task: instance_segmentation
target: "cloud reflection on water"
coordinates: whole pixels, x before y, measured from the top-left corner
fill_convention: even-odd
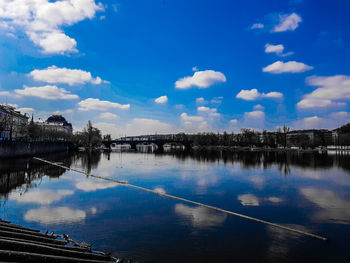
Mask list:
[[[56,191],[50,190],[35,190],[37,191],[27,192],[26,193],[14,192],[10,193],[9,198],[9,199],[19,201],[17,202],[24,203],[34,203],[44,205],[48,205],[54,202],[60,201],[60,200],[66,196],[73,195],[74,192],[70,190],[60,190]]]
[[[28,210],[24,216],[25,221],[34,222],[45,224],[53,224],[70,223],[74,223],[82,221],[86,218],[86,212],[82,210],[76,209],[72,209],[68,207],[58,207],[54,208],[42,207],[41,208]]]
[[[255,195],[251,194],[242,194],[237,197],[238,201],[239,199],[241,203],[243,206],[259,206],[259,200]]]
[[[330,223],[345,224],[350,224],[350,201],[341,198],[336,195],[333,191],[329,190],[324,190],[313,188],[302,188],[300,191],[301,193],[306,199],[315,204],[324,210],[313,214],[313,219],[317,221],[325,221]]]
[[[222,213],[218,213],[214,211],[204,207],[200,206],[196,207],[192,207],[182,204],[176,204],[175,207],[175,213],[179,215],[187,220],[191,222],[192,226],[196,228],[206,228],[210,227],[219,226],[223,224],[226,219],[227,215]]]
[[[117,187],[119,185],[118,183],[101,181],[89,180],[84,180],[86,181],[81,181],[79,182],[75,185],[77,189],[87,192],[93,192],[99,190],[103,190],[105,189]]]

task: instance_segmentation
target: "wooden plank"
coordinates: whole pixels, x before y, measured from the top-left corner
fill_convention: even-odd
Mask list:
[[[8,237],[26,240],[38,241],[41,242],[51,243],[63,245],[67,244],[67,242],[65,241],[55,240],[55,239],[38,236],[26,234],[24,233],[19,233],[8,231],[6,231],[0,230],[0,236],[4,237]]]
[[[1,260],[8,261],[14,261],[30,263],[84,263],[106,263],[106,261],[94,260],[84,259],[80,259],[60,256],[46,255],[44,255],[35,253],[25,252],[14,251],[4,250],[0,250],[0,256]]]
[[[44,245],[55,248],[59,248],[67,250],[75,251],[84,252],[88,251],[88,249],[74,246],[75,247],[71,246],[61,245],[57,244],[42,242],[29,240],[25,240],[26,243],[31,244]],[[4,239],[12,241],[23,241],[23,239],[20,239],[8,237],[4,237]],[[0,238],[2,238],[1,236]]]
[[[28,252],[46,255],[51,255],[68,257],[86,259],[90,259],[106,261],[110,261],[110,256],[104,255],[85,252],[81,252],[69,250],[67,250],[60,248],[55,248],[44,245],[34,244],[27,243],[22,241],[18,241],[8,240],[0,238],[0,248],[4,250],[19,251],[24,252]]]
[[[29,231],[25,229],[13,228],[5,226],[0,225],[0,231],[5,231],[19,233],[31,235],[36,236],[48,238],[52,239],[56,239],[57,238],[56,236],[52,236],[39,233],[31,231]]]

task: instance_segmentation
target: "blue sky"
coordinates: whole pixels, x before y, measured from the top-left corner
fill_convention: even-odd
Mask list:
[[[105,133],[112,133],[114,137],[126,134],[166,133],[170,132],[237,131],[243,127],[273,130],[285,124],[295,129],[304,128],[335,128],[350,121],[349,105],[350,93],[350,21],[347,14],[350,5],[348,1],[303,0],[235,1],[130,0],[111,1],[75,0],[50,1],[46,0],[6,0],[0,2],[0,102],[14,104],[23,112],[33,113],[36,118],[44,119],[54,112],[62,114],[79,130],[90,120]]]

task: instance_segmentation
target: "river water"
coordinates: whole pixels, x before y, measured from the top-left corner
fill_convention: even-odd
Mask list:
[[[103,153],[66,155],[62,154],[46,156],[44,158],[100,176],[127,181],[132,184],[165,192],[170,194],[310,232],[330,238],[328,242],[322,241],[240,218],[135,189],[68,171],[29,159],[16,159],[0,160],[0,217],[25,226],[68,234],[76,240],[91,243],[94,249],[109,252],[137,262],[350,262],[350,155],[343,153],[332,153],[232,152],[205,151],[192,153],[181,152],[160,154],[150,153]]]

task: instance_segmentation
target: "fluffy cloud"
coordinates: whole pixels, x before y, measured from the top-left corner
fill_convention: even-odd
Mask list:
[[[211,70],[207,70],[203,71],[196,71],[192,77],[185,77],[176,81],[175,86],[178,89],[188,89],[192,87],[207,88],[212,85],[219,82],[226,82],[226,78],[224,74],[220,72],[218,72]]]
[[[0,20],[9,33],[13,35],[20,31],[24,31],[31,41],[36,45],[41,47],[44,53],[59,54],[67,52],[76,52],[76,41],[65,34],[61,28],[71,25],[88,18],[90,19],[94,17],[96,12],[104,10],[102,4],[96,4],[94,0],[64,0],[60,1],[40,0],[33,0],[29,1],[19,0],[4,0],[0,2]]]
[[[263,29],[264,28],[264,24],[260,23],[256,23],[252,25],[251,28],[252,29]]]
[[[237,125],[238,124],[238,120],[236,119],[231,119],[229,123],[231,124],[229,125]]]
[[[196,104],[198,105],[202,105],[208,103],[208,101],[207,101],[202,97],[198,97],[200,98],[196,98]]]
[[[342,107],[346,106],[346,103],[342,103],[340,102],[338,103],[331,100],[325,99],[320,99],[306,98],[297,103],[297,107],[300,109],[308,109],[321,108],[338,107]]]
[[[15,93],[22,96],[29,96],[41,98],[43,99],[54,100],[60,99],[65,100],[78,99],[79,97],[78,96],[74,94],[69,94],[71,93],[63,88],[58,88],[57,86],[53,85],[45,85],[47,86],[34,87],[30,87],[24,86],[24,88],[22,89],[15,89]]]
[[[301,17],[297,14],[295,13],[293,13],[289,15],[280,15],[279,22],[279,24],[274,27],[273,32],[280,32],[289,31],[293,31],[298,27],[300,22],[302,22],[302,21]]]
[[[271,53],[282,54],[284,50],[284,46],[281,44],[277,45],[267,44],[265,46],[265,53]]]
[[[245,118],[262,119],[266,118],[265,117],[265,113],[262,111],[253,111],[251,112],[245,112],[244,115]]]
[[[9,199],[19,201],[17,202],[24,203],[32,203],[44,205],[53,204],[51,203],[59,201],[66,196],[72,195],[75,192],[68,190],[60,190],[56,191],[50,190],[39,190],[37,191],[29,192],[22,194],[18,192],[14,192],[10,194]]]
[[[93,78],[90,72],[85,71],[77,69],[59,68],[55,66],[51,66],[46,69],[40,70],[36,69],[28,74],[35,80],[44,82],[49,83],[62,83],[71,85],[80,84],[90,83],[95,84],[100,84],[104,81],[99,77]]]
[[[280,61],[276,61],[276,62],[263,68],[263,72],[274,73],[272,74],[291,73],[300,73],[311,70],[314,68],[312,67],[300,62],[293,61],[285,62]]]
[[[283,98],[283,94],[279,92],[260,93],[259,93],[257,89],[252,89],[250,90],[241,90],[236,96],[236,98],[239,98],[244,100],[248,100],[250,101],[262,98],[266,98],[281,99]]]
[[[260,104],[258,104],[253,107],[255,111],[256,110],[264,110],[264,107]]]
[[[154,100],[156,103],[163,104],[167,102],[168,102],[168,100],[167,96],[161,96],[159,97]]]
[[[79,108],[77,109],[80,111],[86,111],[93,110],[104,111],[112,108],[126,110],[130,108],[130,104],[121,104],[113,102],[100,100],[96,98],[88,98],[78,103]]]
[[[192,122],[192,121],[196,122],[200,122],[204,121],[204,118],[200,116],[191,116],[186,113],[182,113],[180,116],[182,121],[186,122],[187,121]]]
[[[293,54],[293,52],[291,52],[283,53],[284,49],[284,45],[280,44],[276,45],[274,45],[267,43],[265,46],[265,53],[274,53],[280,56],[285,57]]]
[[[110,120],[114,119],[118,119],[119,117],[118,115],[108,112],[103,113],[99,114],[99,118],[106,119],[112,119]]]
[[[315,108],[338,107],[346,106],[346,104],[342,102],[336,102],[339,100],[350,100],[350,76],[342,75],[334,75],[336,76],[326,77],[313,76],[307,78],[306,81],[308,85],[313,86],[320,87],[315,90],[309,94],[305,95],[304,98],[296,105],[300,109]]]
[[[211,108],[203,106],[201,106],[197,108],[197,111],[201,113],[206,113],[209,115],[207,116],[214,117],[219,117],[220,115],[217,111],[217,109],[215,108]]]
[[[25,221],[31,222],[35,222],[43,224],[57,224],[77,222],[83,221],[86,217],[86,212],[82,210],[75,210],[68,207],[62,207],[52,208],[42,207],[37,209],[30,209],[24,216]]]

